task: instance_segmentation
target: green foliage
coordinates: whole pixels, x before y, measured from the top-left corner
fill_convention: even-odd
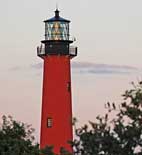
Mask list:
[[[108,111],[106,115],[101,117],[99,116],[97,117],[95,122],[89,122],[90,125],[85,125],[81,128],[76,129],[76,138],[72,143],[74,150],[75,154],[78,155],[132,155],[142,155],[142,82],[139,82],[137,86],[133,83],[133,89],[129,90],[127,90],[123,96],[123,101],[117,109],[114,103],[110,104],[109,101],[106,105],[106,107]],[[109,115],[112,115],[116,114],[116,117],[114,119],[110,119]]]
[[[2,123],[0,127],[0,154],[3,155],[39,155],[39,145],[37,144],[33,144],[34,138],[33,134],[34,130],[30,125],[27,125],[23,123],[15,121],[11,116],[5,117],[7,116],[3,116],[2,119]]]
[[[53,150],[55,148],[52,146],[46,146],[45,148],[41,150],[41,154],[46,155],[71,155],[73,154],[69,153],[70,152],[65,149],[66,148],[61,147],[60,149],[60,153],[59,154],[55,154]]]
[[[55,155],[53,151],[53,148],[55,147],[51,146],[47,146],[43,149],[41,149],[41,153],[44,155]]]
[[[76,127],[76,118],[73,119],[73,123],[75,127],[75,131],[76,137],[74,141],[70,142],[74,150],[74,155],[142,155],[142,82],[140,82],[136,85],[132,82],[133,89],[126,91],[123,96],[123,102],[117,108],[115,103],[106,103],[107,113],[103,116],[97,116],[95,122],[89,122],[89,125],[84,125],[83,127],[79,128]],[[0,128],[0,155],[40,155],[38,154],[47,155],[56,155],[53,150],[53,146],[48,146],[41,150],[39,150],[39,145],[33,143],[34,139],[33,134],[34,130],[28,125],[15,121],[10,117],[3,116],[2,121],[3,121]],[[72,155],[67,150],[61,147],[59,155]],[[113,119],[110,118],[115,115]]]
[[[69,151],[62,147],[60,149],[60,155],[72,155]]]
[[[35,143],[34,142],[35,139],[33,135],[34,129],[30,126],[32,125],[27,125],[23,123],[15,121],[11,116],[5,117],[7,116],[3,116],[2,118],[2,122],[0,126],[0,155],[41,155],[39,154],[46,155],[56,155],[53,150],[54,147],[52,146],[47,146],[43,149],[40,150],[39,148],[39,144]],[[60,151],[60,155],[71,155],[67,150],[61,147]]]

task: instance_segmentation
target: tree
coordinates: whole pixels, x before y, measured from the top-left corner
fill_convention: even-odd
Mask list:
[[[76,138],[72,143],[73,148],[76,155],[131,155],[142,155],[142,82],[140,82],[136,85],[132,82],[133,88],[131,89],[126,91],[123,96],[123,101],[119,106],[117,109],[114,103],[110,104],[109,102],[106,104],[107,112],[104,116],[97,116],[95,122],[89,122],[89,127],[88,125],[84,125],[84,126],[75,130],[76,134]],[[110,116],[114,115],[115,113],[115,118],[111,119]]]
[[[34,131],[34,130],[31,126],[24,123],[13,120],[14,119],[10,116],[3,116],[2,119],[2,124],[0,124],[0,155],[40,155],[38,154],[47,155],[56,155],[53,150],[54,147],[52,146],[47,146],[43,149],[40,150],[39,148],[39,144],[34,142],[35,138],[33,135]],[[60,150],[60,155],[70,155],[66,149],[62,148]]]
[[[60,153],[59,154],[55,154],[53,150],[54,148],[54,146],[46,146],[43,150],[42,148],[40,152],[42,153],[40,154],[47,155],[71,155],[73,154],[69,152],[69,151],[62,147],[60,149]]]
[[[106,103],[107,113],[103,116],[97,116],[95,122],[89,122],[89,125],[85,125],[80,128],[76,128],[76,122],[75,124],[75,130],[76,138],[71,144],[74,150],[74,155],[142,155],[142,82],[140,82],[136,85],[132,82],[133,88],[124,92],[123,98],[123,102],[117,107],[116,107],[115,103]],[[28,125],[15,121],[10,117],[3,116],[3,122],[0,129],[0,155],[37,155],[41,154],[46,155],[57,155],[53,151],[53,146],[47,146],[44,150],[39,150],[39,145],[33,143],[34,139],[33,134],[32,136],[34,130]],[[65,148],[61,148],[59,155],[71,155]],[[74,123],[76,120],[74,118]]]
[[[11,116],[5,117],[7,116],[3,116],[2,119],[2,123],[0,127],[0,154],[3,155],[39,155],[39,146],[36,142],[34,145],[34,138],[33,134],[34,130],[35,129],[31,128],[31,125],[27,125],[23,123],[15,121]]]

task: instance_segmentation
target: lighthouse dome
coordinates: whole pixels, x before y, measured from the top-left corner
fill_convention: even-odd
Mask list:
[[[53,22],[57,21],[64,22],[68,22],[69,24],[70,20],[65,19],[59,16],[59,10],[57,8],[55,11],[55,16],[51,18],[44,21],[45,22]]]

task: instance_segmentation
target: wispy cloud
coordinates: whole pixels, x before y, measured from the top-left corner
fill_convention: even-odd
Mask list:
[[[118,65],[103,64],[99,64],[86,62],[73,62],[71,65],[72,69],[75,73],[88,74],[125,74],[136,73],[141,72],[138,68],[130,66]],[[43,66],[43,64],[41,63],[35,63],[37,64],[32,64],[26,67],[18,66],[16,66],[9,69],[12,71],[16,71],[23,70],[24,68],[26,69],[41,70]]]
[[[43,65],[41,64],[43,63],[36,63],[38,64],[34,64],[30,65],[31,68],[36,69],[41,69]]]
[[[85,62],[74,62],[72,65],[73,69],[81,73],[97,74],[127,74],[137,72],[139,71],[138,68],[129,66],[118,65],[102,64],[91,63]]]
[[[15,66],[10,68],[9,67],[9,71],[18,71],[23,69],[23,67],[21,66]]]
[[[12,71],[22,71],[32,69],[38,70],[42,69],[42,63],[35,63],[37,64],[33,64],[24,66],[19,66],[21,65],[17,66],[19,65],[11,67],[7,70]]]

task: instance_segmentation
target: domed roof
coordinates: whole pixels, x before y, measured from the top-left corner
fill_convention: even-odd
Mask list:
[[[59,11],[60,10],[56,9],[55,14],[55,16],[51,18],[44,21],[45,22],[52,22],[57,21],[68,22],[69,24],[70,21],[59,16]]]

